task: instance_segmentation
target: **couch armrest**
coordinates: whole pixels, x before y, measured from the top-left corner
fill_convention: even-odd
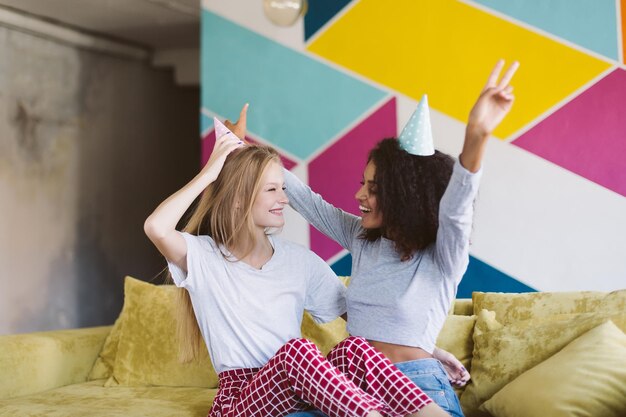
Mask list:
[[[98,327],[0,336],[0,400],[30,394],[85,381],[95,361],[112,326]]]

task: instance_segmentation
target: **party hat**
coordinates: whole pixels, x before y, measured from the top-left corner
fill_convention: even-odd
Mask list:
[[[227,134],[235,134],[229,130],[226,126],[215,117],[213,119],[214,123],[215,135],[216,139],[218,139]]]
[[[407,152],[414,155],[427,156],[434,154],[434,149],[427,95],[424,95],[420,101],[417,108],[405,126],[399,138],[400,147]]]

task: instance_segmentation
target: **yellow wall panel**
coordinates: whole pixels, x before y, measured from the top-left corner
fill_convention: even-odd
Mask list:
[[[428,93],[430,106],[459,120],[464,121],[491,68],[500,57],[510,62],[515,59],[522,63],[513,83],[517,100],[516,106],[494,134],[505,139],[611,66],[610,64],[483,11],[453,0],[396,0],[392,1],[362,0],[310,44],[308,50],[401,93],[418,100],[423,93]]]

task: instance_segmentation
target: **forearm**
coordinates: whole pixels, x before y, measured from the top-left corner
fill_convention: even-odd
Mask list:
[[[459,160],[462,166],[469,171],[473,173],[477,172],[481,167],[484,154],[489,136],[489,132],[482,131],[473,127],[468,125],[466,129],[464,144]]]
[[[445,355],[449,355],[449,352],[446,351],[436,346],[435,347],[432,354],[434,359],[442,360],[448,357]]]
[[[331,205],[323,199],[320,195],[313,192],[308,186],[304,184],[291,172],[284,170],[285,178],[287,189],[286,191],[290,201],[290,205],[312,225],[324,234],[337,242],[343,247],[349,250],[356,229],[360,222],[357,217]]]
[[[149,238],[154,241],[162,239],[175,230],[177,224],[196,198],[201,194],[203,190],[216,179],[210,175],[202,172],[182,188],[162,202],[146,220],[144,225],[144,229]]]
[[[449,279],[460,280],[467,266],[469,250],[469,238],[472,228],[474,202],[479,188],[482,173],[481,169],[474,173],[463,167],[461,161],[457,161],[454,166],[452,176],[445,192],[440,202],[439,211],[439,225],[437,233],[435,249],[436,261],[442,273]]]

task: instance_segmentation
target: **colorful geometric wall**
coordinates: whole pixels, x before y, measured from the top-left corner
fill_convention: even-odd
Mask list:
[[[204,0],[202,22],[202,130],[205,161],[212,147],[212,117],[236,118],[243,103],[249,102],[248,128],[250,139],[274,145],[284,156],[286,165],[333,204],[356,214],[355,194],[370,147],[380,139],[395,135],[408,119],[421,96],[428,92],[436,147],[455,156],[461,152],[465,119],[492,66],[500,58],[520,61],[521,66],[514,80],[516,103],[511,113],[494,133],[486,155],[483,180],[477,202],[469,268],[459,288],[459,296],[468,296],[472,290],[502,291],[612,289],[626,287],[626,69],[624,65],[624,14],[626,0],[543,0],[511,1],[395,0],[310,0],[307,16],[291,28],[273,27],[262,13],[262,2]],[[283,234],[310,247],[342,274],[350,273],[350,258],[346,252],[292,214]]]

